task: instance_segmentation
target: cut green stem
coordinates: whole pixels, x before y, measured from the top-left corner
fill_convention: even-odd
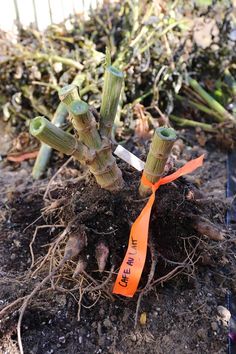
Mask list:
[[[103,136],[110,138],[112,128],[115,118],[120,97],[122,86],[124,76],[122,72],[112,66],[108,66],[105,72],[104,83],[102,96],[102,100],[100,112],[101,119],[100,126],[100,131]]]
[[[185,127],[189,127],[200,128],[207,132],[216,132],[216,129],[213,128],[212,125],[205,123],[200,122],[187,119],[175,116],[176,115],[171,114],[169,117],[171,120],[175,122],[178,126]]]
[[[220,120],[222,122],[226,121],[224,120],[229,120],[234,122],[235,123],[236,121],[234,117],[218,102],[203,89],[195,79],[189,78],[189,84],[192,88],[194,90],[202,97],[209,106],[219,114]]]
[[[48,164],[49,163],[52,151],[52,148],[44,143],[42,143],[38,154],[32,171],[32,175],[33,179],[38,179],[42,176],[45,171]],[[61,102],[58,107],[56,111],[52,120],[52,124],[53,124],[58,127],[59,127],[64,123],[67,116],[68,116],[68,112],[65,105]]]
[[[176,139],[176,135],[175,130],[171,128],[162,127],[156,129],[150,147],[145,166],[144,170],[144,174],[147,179],[152,183],[157,182],[162,176],[164,172],[165,165],[170,154],[173,145]],[[145,185],[141,183],[139,190],[140,196],[144,196],[148,195],[151,191],[151,189]]]
[[[46,144],[42,143],[38,154],[33,168],[32,175],[33,179],[38,179],[42,176],[45,171],[50,160],[50,159],[52,152],[52,148]],[[68,117],[68,112],[66,106],[63,102],[61,102],[58,107],[53,117],[51,122],[58,127],[60,127],[65,122],[67,117]],[[82,75],[78,74],[79,75],[76,75],[72,83],[72,84],[76,85],[80,83],[81,82],[81,78],[83,79]],[[72,99],[76,99],[79,98],[78,92],[76,88],[74,90],[74,86],[72,86],[72,92],[70,96],[68,97],[72,96]],[[55,88],[54,86],[54,89],[58,90],[58,86]],[[44,83],[39,83],[42,84],[46,84]]]
[[[115,159],[112,155],[111,147],[110,143],[107,138],[101,138],[99,133],[96,127],[96,122],[94,117],[90,110],[88,105],[84,102],[79,100],[74,100],[67,108],[71,115],[72,123],[74,127],[78,133],[80,141],[82,141],[90,150],[93,154],[93,158],[87,161],[91,172],[95,177],[97,182],[101,187],[110,191],[117,191],[121,189],[124,184],[121,171],[118,167]]]
[[[80,63],[70,58],[65,58],[57,55],[42,53],[39,52],[34,54],[30,52],[26,52],[25,54],[31,58],[40,60],[47,61],[58,62],[68,66],[73,67],[79,70],[81,70],[83,69],[83,65]]]
[[[41,143],[40,149],[34,164],[32,172],[32,178],[35,180],[40,179],[44,173],[50,161],[50,160],[52,153],[53,148],[44,143]]]
[[[205,113],[209,115],[213,118],[218,122],[221,122],[222,120],[221,116],[216,112],[208,107],[202,104],[189,99],[190,98],[186,98],[179,95],[175,95],[176,99],[184,103]]]
[[[52,148],[65,154],[70,156],[72,155],[80,161],[86,160],[89,156],[88,155],[88,150],[85,145],[80,142],[77,142],[76,138],[72,135],[64,131],[53,124],[45,118],[40,116],[33,119],[30,124],[30,133],[44,143],[48,145]]]
[[[59,90],[59,97],[62,102],[67,106],[75,100],[78,100],[79,98],[78,90],[76,85],[75,84],[71,84],[66,86]]]
[[[83,101],[78,100],[74,100],[68,107],[69,112],[71,113],[71,117],[72,123],[77,132],[78,132],[80,141],[81,141],[90,148],[96,150],[101,148],[102,143],[101,138],[96,127],[96,121],[93,115],[89,109],[89,107],[87,103]]]

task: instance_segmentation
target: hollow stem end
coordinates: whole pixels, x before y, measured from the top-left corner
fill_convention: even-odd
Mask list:
[[[66,86],[65,86],[60,90],[58,94],[61,101],[68,105],[74,100],[79,99],[79,96],[77,86],[73,84],[71,84]]]
[[[115,76],[121,78],[125,77],[124,76],[123,72],[122,72],[113,66],[109,65],[111,66],[108,66],[106,70]]]
[[[88,104],[86,102],[78,100],[76,100],[71,103],[70,104],[68,108],[72,115],[76,116],[80,116],[86,114],[88,112],[89,108]]]
[[[42,132],[46,125],[45,120],[44,122],[45,117],[41,116],[38,116],[31,121],[30,126],[30,132],[33,136],[37,137],[37,135],[38,135]]]
[[[160,138],[165,141],[175,141],[177,137],[176,134],[175,130],[173,128],[161,127],[159,128],[157,128],[155,132],[158,136]]]

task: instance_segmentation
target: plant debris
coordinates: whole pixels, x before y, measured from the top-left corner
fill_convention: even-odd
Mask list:
[[[184,89],[188,72],[198,80],[203,81],[214,97],[219,92],[224,100],[223,104],[228,107],[233,104],[232,89],[235,85],[225,85],[228,76],[235,77],[235,52],[233,48],[234,42],[227,34],[233,30],[232,4],[217,4],[206,11],[205,7],[200,5],[195,7],[194,3],[182,5],[182,1],[155,6],[152,2],[135,3],[132,7],[128,1],[120,3],[106,3],[91,13],[91,18],[85,22],[77,15],[69,20],[71,27],[67,22],[49,27],[43,34],[31,28],[20,30],[16,44],[12,43],[6,34],[1,33],[1,40],[4,44],[1,56],[0,81],[0,93],[4,119],[11,122],[14,132],[27,130],[28,120],[39,114],[52,119],[59,103],[57,92],[61,87],[72,82],[75,76],[79,77],[77,83],[84,100],[89,101],[90,105],[99,108],[104,70],[105,52],[106,47],[110,47],[112,63],[125,72],[125,83],[120,110],[113,129],[113,137],[119,140],[127,139],[130,135],[135,133],[139,136],[145,136],[147,128],[144,116],[148,117],[148,126],[151,128],[161,123],[160,115],[154,110],[157,105],[167,116],[179,106],[175,96]],[[184,118],[192,120],[196,113],[191,109]],[[212,124],[209,116],[203,115],[202,119],[204,123]],[[141,116],[137,104],[141,103],[146,107]],[[204,38],[199,33],[205,30],[204,46],[197,38]],[[219,137],[225,131],[226,127],[217,128]],[[211,77],[219,77],[214,84]],[[25,153],[23,146],[21,151]]]

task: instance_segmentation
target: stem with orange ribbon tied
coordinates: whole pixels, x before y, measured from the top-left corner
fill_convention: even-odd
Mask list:
[[[146,195],[151,193],[147,203],[133,224],[131,228],[128,247],[113,288],[113,293],[129,297],[133,297],[138,287],[146,260],[149,226],[151,212],[155,199],[155,192],[160,186],[171,182],[184,175],[192,172],[203,164],[204,155],[188,162],[182,167],[172,174],[162,177],[167,159],[170,153],[176,137],[175,131],[171,128],[158,128],[155,132],[145,166],[141,181],[140,189],[139,190],[141,195]]]
[[[144,174],[149,181],[153,183],[157,182],[162,176],[164,172],[165,166],[171,152],[173,145],[176,140],[176,133],[174,129],[164,127],[160,127],[155,130],[152,141],[147,158],[144,169]],[[145,184],[144,184],[141,179],[141,183],[139,189],[139,194],[143,197],[151,193],[151,188]]]

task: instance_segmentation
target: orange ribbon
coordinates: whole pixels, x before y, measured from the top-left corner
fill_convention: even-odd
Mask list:
[[[8,155],[7,158],[8,161],[17,162],[21,162],[25,160],[31,159],[35,159],[37,156],[39,152],[38,149],[37,151],[29,152],[24,153],[19,155]]]
[[[148,235],[150,216],[152,207],[155,200],[155,192],[160,186],[171,182],[184,175],[192,172],[203,164],[204,155],[203,155],[189,162],[172,174],[162,178],[154,184],[147,180],[147,179],[143,173],[141,182],[152,189],[152,193],[147,203],[133,224],[131,229],[128,247],[127,251],[121,266],[113,289],[113,293],[122,295],[128,297],[133,297],[137,289],[145,263],[147,250]]]

